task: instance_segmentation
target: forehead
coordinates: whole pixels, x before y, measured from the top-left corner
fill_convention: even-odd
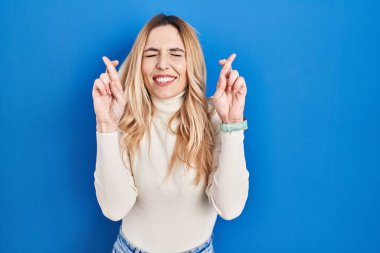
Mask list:
[[[155,28],[150,31],[145,47],[146,48],[151,47],[162,48],[166,48],[177,47],[184,48],[184,45],[182,40],[178,31],[174,26],[170,25],[163,25],[165,26],[160,26]]]

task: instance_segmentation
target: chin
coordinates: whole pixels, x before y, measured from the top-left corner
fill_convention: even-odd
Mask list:
[[[156,97],[163,99],[165,99],[173,97],[176,95],[174,92],[162,92],[158,94],[155,94]]]
[[[176,95],[180,93],[176,90],[172,91],[174,90],[154,90],[150,92],[151,94],[152,95],[158,98],[164,99],[169,98],[176,96]]]

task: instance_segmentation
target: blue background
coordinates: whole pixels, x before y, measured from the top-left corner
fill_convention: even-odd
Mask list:
[[[380,6],[378,1],[226,1],[27,1],[5,0],[1,7],[1,65],[0,120],[1,139],[0,216],[0,252],[110,252],[120,224],[103,217],[96,200],[93,179],[96,154],[95,123],[91,92],[93,81],[106,69],[101,59],[103,55],[122,61],[128,53],[139,30],[157,12],[178,15],[197,29],[204,50],[208,72],[207,96],[213,95],[219,71],[218,60],[234,52],[238,55],[233,65],[246,80],[248,88],[245,114],[250,124],[245,136],[246,159],[250,175],[250,193],[244,212],[237,219],[228,221],[218,218],[215,229],[215,252],[380,252],[380,146],[380,103],[378,98],[380,90],[380,30]]]

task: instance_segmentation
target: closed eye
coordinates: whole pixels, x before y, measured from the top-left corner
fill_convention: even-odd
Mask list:
[[[178,57],[182,57],[182,55],[176,54],[170,54],[173,56]],[[144,57],[154,57],[159,55],[147,55]]]

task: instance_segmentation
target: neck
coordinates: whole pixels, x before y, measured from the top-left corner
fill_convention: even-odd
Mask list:
[[[174,97],[168,98],[159,98],[152,95],[151,94],[151,99],[156,111],[159,113],[168,114],[172,114],[178,111],[181,107],[183,103],[187,89],[186,89]]]

